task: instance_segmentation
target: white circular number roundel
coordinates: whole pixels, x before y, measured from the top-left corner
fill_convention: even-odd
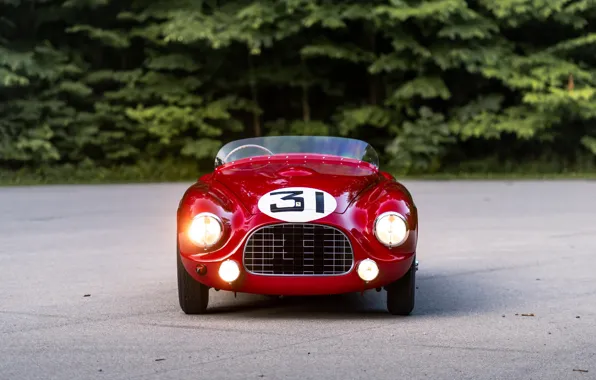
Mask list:
[[[258,207],[261,212],[273,218],[289,222],[308,222],[322,218],[334,212],[337,206],[335,198],[330,194],[324,191],[316,189],[303,187],[291,187],[287,188],[281,188],[267,193],[261,197],[258,203]]]

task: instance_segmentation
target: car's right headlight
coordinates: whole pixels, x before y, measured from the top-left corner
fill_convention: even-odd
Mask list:
[[[394,247],[403,244],[408,236],[408,228],[406,220],[403,216],[396,212],[387,212],[378,216],[374,225],[374,233],[378,240],[383,244],[389,247]]]
[[[216,244],[221,238],[223,230],[221,220],[216,215],[209,213],[200,213],[193,218],[187,231],[188,237],[194,244],[202,248],[207,248]]]

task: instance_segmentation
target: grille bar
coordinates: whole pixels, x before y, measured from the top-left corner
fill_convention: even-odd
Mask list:
[[[340,275],[349,272],[352,268],[354,260],[352,248],[349,240],[344,233],[333,227],[323,225],[295,223],[283,223],[263,227],[255,231],[248,239],[244,251],[243,264],[248,272],[261,275],[319,276],[324,275]]]

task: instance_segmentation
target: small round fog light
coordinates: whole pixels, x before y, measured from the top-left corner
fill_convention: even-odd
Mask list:
[[[220,266],[219,270],[219,274],[220,278],[226,282],[230,283],[234,281],[239,277],[240,273],[240,269],[238,265],[235,261],[231,260],[225,260]]]
[[[369,282],[373,280],[377,277],[379,273],[379,269],[376,263],[372,260],[367,258],[367,259],[361,261],[358,266],[357,271],[360,278],[364,281]]]

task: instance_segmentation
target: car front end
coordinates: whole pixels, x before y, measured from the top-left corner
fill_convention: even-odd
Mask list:
[[[417,217],[415,207],[394,184],[386,181],[361,196],[342,213],[332,213],[320,219],[307,222],[289,222],[275,219],[263,213],[250,214],[244,207],[236,206],[233,194],[223,194],[218,198],[226,200],[221,205],[209,194],[199,191],[187,197],[183,202],[179,211],[178,245],[183,264],[194,279],[213,289],[257,294],[280,295],[317,295],[356,292],[383,287],[401,277],[409,270],[415,259],[417,236]]]
[[[267,295],[288,296],[327,295],[387,289],[388,309],[395,314],[407,315],[413,309],[414,298],[418,221],[417,210],[410,193],[390,175],[378,170],[378,157],[368,144],[358,140],[321,137],[268,137],[234,142],[223,147],[217,157],[215,170],[199,179],[183,196],[178,209],[177,230],[177,249],[179,293],[182,308],[188,313],[205,312],[210,289]],[[231,159],[234,155],[251,149],[259,152]]]

